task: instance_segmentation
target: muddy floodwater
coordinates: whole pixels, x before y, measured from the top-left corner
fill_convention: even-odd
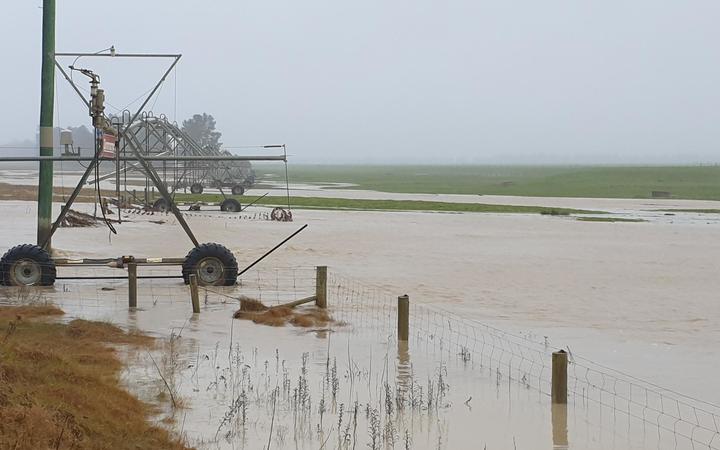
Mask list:
[[[669,208],[720,208],[720,203],[679,201],[447,197],[457,200],[570,207],[605,211],[648,220],[642,223],[593,223],[562,217],[521,214],[462,214],[295,210],[292,224],[259,220],[260,207],[245,217],[213,211],[187,212],[187,219],[201,242],[219,242],[233,249],[242,268],[304,224],[309,227],[245,276],[240,286],[204,292],[201,315],[192,316],[187,288],[177,280],[140,280],[138,310],[128,311],[125,280],[62,280],[40,294],[58,303],[70,316],[107,320],[163,337],[167,343],[154,354],[127,355],[126,386],[142,398],[167,402],[162,373],[182,407],[166,407],[167,425],[201,448],[414,448],[598,448],[694,448],[720,446],[711,434],[720,424],[713,412],[720,401],[720,306],[720,225],[717,214],[678,213],[671,217],[654,210]],[[128,215],[115,236],[104,227],[61,228],[52,242],[59,255],[71,257],[184,256],[192,245],[172,215]],[[325,327],[269,327],[231,318],[243,294],[273,305],[313,294],[314,266],[330,267],[330,312],[337,321]],[[33,202],[0,202],[0,252],[16,243],[34,242],[36,213]],[[544,356],[562,347],[577,359],[571,374],[571,403],[561,411],[550,407]],[[410,342],[406,348],[396,341],[394,303],[400,294],[409,294],[414,309]],[[620,377],[637,377],[624,392],[620,383],[592,379],[599,366]],[[6,291],[4,301],[12,302],[30,295]],[[688,419],[709,410],[710,418]],[[665,423],[662,414],[682,419]],[[599,402],[592,392],[600,387]]]

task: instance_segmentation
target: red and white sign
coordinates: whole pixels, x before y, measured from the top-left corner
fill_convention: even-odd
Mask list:
[[[102,137],[100,157],[109,158],[115,158],[116,147],[116,143],[117,139],[114,135],[103,133]]]

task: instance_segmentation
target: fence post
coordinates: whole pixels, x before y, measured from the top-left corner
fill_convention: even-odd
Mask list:
[[[553,442],[553,450],[568,450],[568,438],[567,415],[567,404],[551,404],[551,411],[552,432]]]
[[[192,305],[193,313],[195,314],[200,313],[199,295],[198,288],[197,278],[196,274],[189,274],[189,284],[191,296]]]
[[[137,264],[134,262],[128,262],[128,292],[129,308],[137,308]]]
[[[323,309],[327,309],[327,266],[316,266],[316,306]]]
[[[398,297],[398,309],[397,307],[398,315],[398,340],[401,341],[407,342],[409,338],[409,295],[403,295]]]
[[[552,373],[551,398],[553,404],[567,404],[567,377],[568,355],[563,349],[552,353]]]

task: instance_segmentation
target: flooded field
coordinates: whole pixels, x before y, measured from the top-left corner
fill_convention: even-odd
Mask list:
[[[42,297],[54,301],[72,317],[106,320],[166,338],[165,346],[153,354],[126,354],[129,365],[123,379],[130,390],[148,401],[162,401],[165,410],[158,418],[200,448],[530,448],[694,448],[720,447],[718,415],[717,349],[720,344],[720,311],[717,307],[720,231],[711,214],[699,221],[694,213],[645,223],[581,223],[568,218],[531,215],[406,213],[296,210],[294,223],[270,222],[211,212],[188,213],[188,220],[202,242],[216,241],[232,248],[242,268],[306,222],[310,227],[249,273],[238,287],[207,290],[202,295],[202,313],[192,316],[187,288],[176,280],[140,280],[138,310],[128,310],[125,280],[58,280],[54,288],[43,290]],[[72,257],[183,256],[192,246],[172,216],[129,216],[114,236],[104,227],[61,229],[52,243],[60,254]],[[232,318],[242,294],[273,305],[313,294],[315,265],[330,266],[329,311],[335,322],[324,327],[270,327]],[[28,202],[1,202],[0,207],[0,250],[34,240],[35,206]],[[562,348],[571,351],[570,402],[566,410],[552,410],[548,397],[550,352]],[[408,347],[398,344],[395,327],[397,295],[408,293],[411,299],[411,337]],[[648,201],[555,199],[573,207],[643,211]],[[4,290],[5,302],[19,302],[27,294]],[[117,270],[95,269],[96,275],[117,274]],[[60,268],[59,277],[73,272]]]

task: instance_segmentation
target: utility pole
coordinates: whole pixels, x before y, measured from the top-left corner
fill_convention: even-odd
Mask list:
[[[42,53],[41,101],[39,131],[40,156],[53,156],[54,145],[53,136],[54,91],[55,69],[54,63],[55,43],[55,0],[43,0]],[[50,234],[51,226],[53,187],[53,161],[39,161],[38,212],[38,220],[37,239],[38,245],[42,245]],[[46,250],[51,251],[51,244],[48,239]]]

